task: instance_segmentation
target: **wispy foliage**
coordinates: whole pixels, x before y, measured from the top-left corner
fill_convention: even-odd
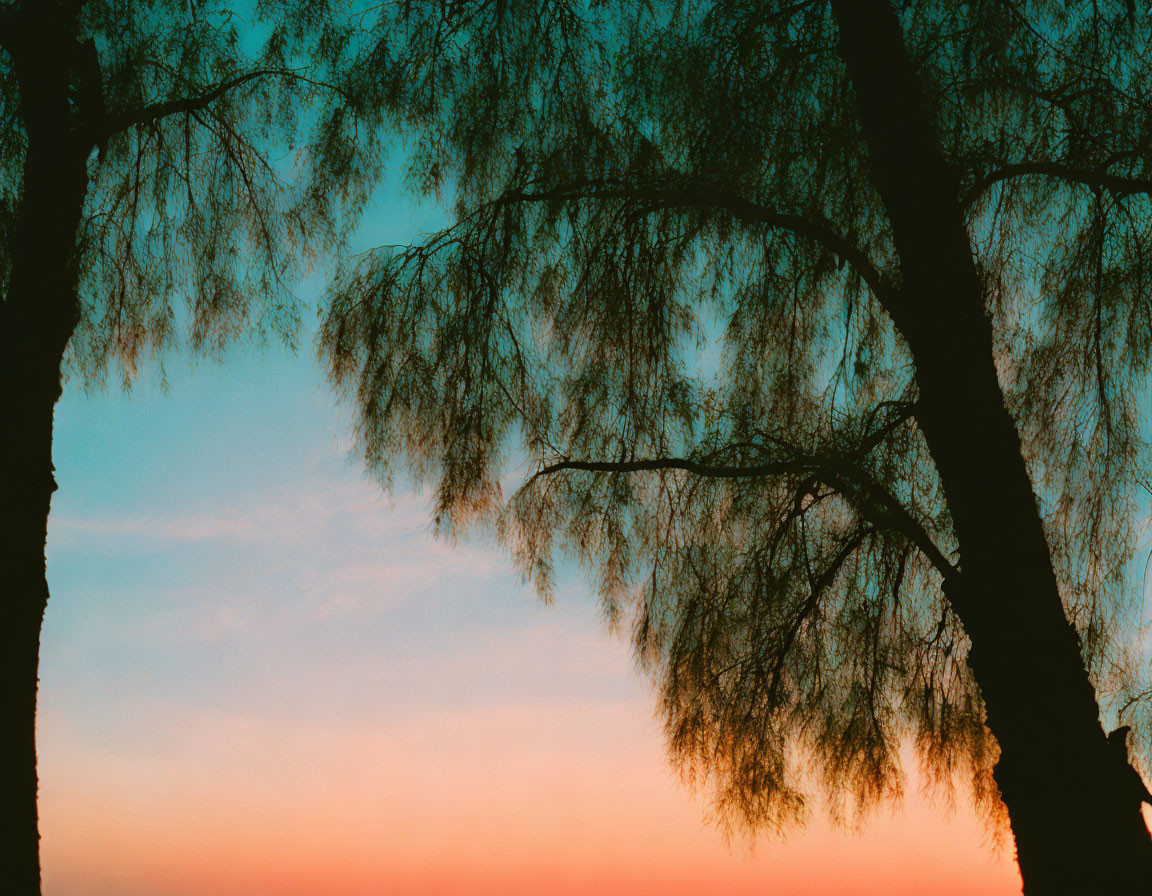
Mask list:
[[[301,308],[294,290],[313,262],[338,245],[362,207],[380,169],[381,148],[375,99],[368,103],[351,91],[341,64],[355,47],[360,23],[351,4],[278,0],[247,4],[202,1],[137,3],[106,0],[84,4],[76,24],[78,46],[89,45],[91,55],[69,72],[76,139],[90,141],[87,199],[74,262],[80,299],[80,320],[70,344],[70,366],[87,382],[100,385],[110,374],[130,384],[140,363],[177,344],[212,355],[238,334],[295,340]],[[0,197],[0,247],[10,246],[25,146],[19,94],[9,62],[0,67],[0,112],[7,123],[0,138],[0,181],[9,186]],[[7,258],[0,255],[0,274],[7,278]]]
[[[420,244],[368,252],[343,272],[322,329],[335,382],[356,399],[362,449],[384,479],[400,461],[437,488],[437,519],[448,529],[488,519],[546,595],[558,555],[568,550],[594,570],[609,620],[630,625],[638,658],[658,684],[670,750],[687,773],[711,786],[724,821],[752,828],[781,827],[806,815],[813,777],[842,819],[901,793],[900,742],[910,736],[931,777],[946,789],[962,770],[989,811],[998,805],[989,772],[996,754],[966,657],[968,641],[940,588],[957,561],[948,507],[917,424],[916,370],[880,299],[900,281],[884,210],[873,186],[834,23],[824,2],[690,2],[654,4],[493,2],[406,4],[387,19],[362,72],[425,137],[410,161],[416,188],[455,191],[457,223]],[[995,330],[1001,381],[1022,436],[1067,607],[1080,632],[1094,683],[1116,713],[1149,736],[1148,653],[1125,574],[1134,546],[1147,448],[1137,411],[1145,390],[1152,331],[1147,277],[1152,157],[1148,22],[1122,4],[902,3],[902,22],[963,200]],[[500,492],[501,476],[525,459],[535,472],[507,503]]]

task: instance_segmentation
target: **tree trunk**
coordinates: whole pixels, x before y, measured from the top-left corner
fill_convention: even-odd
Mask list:
[[[1108,746],[1076,633],[1066,618],[1020,440],[997,379],[991,327],[960,206],[956,181],[946,165],[925,96],[906,54],[899,22],[887,0],[831,0],[840,31],[840,52],[854,87],[875,183],[887,210],[904,282],[886,306],[914,356],[920,398],[917,419],[937,466],[960,546],[960,573],[945,589],[971,640],[969,660],[985,701],[987,725],[1001,748],[994,775],[1010,817],[1026,894],[1144,892],[1152,885],[1152,842],[1136,802],[1124,792],[1122,766]]]
[[[40,894],[35,726],[40,628],[49,595],[44,567],[47,522],[54,481],[51,449],[53,409],[61,393],[61,361],[78,319],[75,260],[77,233],[87,186],[86,153],[69,128],[69,63],[78,48],[69,17],[49,3],[25,5],[11,16],[3,38],[20,86],[21,115],[27,139],[20,203],[12,231],[10,271],[0,317],[0,393],[6,430],[0,451],[0,511],[3,515],[0,567],[3,571],[0,625],[0,711],[7,732],[0,744],[0,870],[7,892],[20,896]]]
[[[0,863],[6,884],[14,894],[39,894],[39,875],[35,725],[40,627],[48,596],[43,552],[50,492],[43,488],[43,476],[29,475],[29,468],[20,468],[16,450],[4,447],[3,498],[4,523],[0,561],[4,570],[3,614],[0,623],[0,675],[4,675],[0,701],[0,714],[6,730],[0,754],[0,828],[5,832],[0,841]],[[26,424],[11,415],[10,384],[6,375],[4,394],[9,438],[24,439]]]

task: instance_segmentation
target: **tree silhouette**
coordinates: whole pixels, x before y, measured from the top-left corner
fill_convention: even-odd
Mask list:
[[[6,727],[0,751],[0,863],[9,893],[39,893],[34,723],[40,626],[48,596],[44,555],[47,516],[54,482],[51,449],[53,412],[66,371],[95,387],[113,378],[130,385],[139,363],[179,343],[212,355],[234,336],[294,338],[299,308],[289,286],[315,251],[333,245],[360,205],[377,164],[373,131],[359,132],[356,100],[329,77],[355,32],[344,4],[280,2],[240,5],[203,0],[138,3],[119,0],[16,0],[0,4],[0,279],[0,389],[3,411],[0,565],[3,571],[0,715]],[[312,138],[293,147],[307,124]]]
[[[910,738],[931,778],[944,786],[964,770],[987,813],[1006,806],[1027,893],[1140,892],[1152,878],[1152,849],[1127,753],[1106,738],[1102,717],[1150,737],[1147,642],[1124,570],[1136,544],[1137,488],[1146,489],[1147,446],[1139,414],[1152,350],[1150,23],[1129,4],[980,1],[964,4],[862,0],[632,4],[495,1],[405,7],[386,30],[406,47],[439,47],[435,68],[383,41],[365,71],[426,136],[413,158],[417,183],[458,190],[457,223],[417,245],[379,249],[348,267],[334,290],[321,337],[335,382],[357,401],[360,439],[369,465],[387,480],[399,462],[436,487],[437,524],[450,531],[487,519],[546,595],[559,551],[592,566],[609,620],[630,622],[638,658],[657,682],[670,751],[688,774],[711,785],[726,823],[760,829],[803,819],[815,780],[840,818],[900,795],[899,743]],[[531,474],[507,503],[501,477],[525,465]]]

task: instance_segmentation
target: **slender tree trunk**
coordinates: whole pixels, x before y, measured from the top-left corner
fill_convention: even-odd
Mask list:
[[[77,144],[69,125],[69,60],[75,58],[77,46],[69,16],[48,2],[22,6],[5,32],[5,48],[11,56],[20,91],[21,115],[27,140],[20,204],[12,231],[10,274],[0,313],[0,411],[4,418],[5,437],[0,444],[0,510],[3,522],[0,549],[3,589],[0,599],[0,714],[6,733],[0,748],[0,877],[13,896],[32,896],[40,892],[35,729],[40,628],[48,597],[45,563],[47,521],[54,481],[51,449],[53,409],[61,393],[61,360],[78,318],[75,261],[77,233],[87,187],[86,152]]]
[[[10,369],[11,342],[4,338],[3,398],[6,436],[3,454],[3,535],[0,539],[0,567],[3,571],[2,614],[0,618],[0,696],[0,714],[5,728],[0,764],[0,863],[9,892],[22,895],[39,893],[39,874],[35,726],[40,628],[48,596],[44,557],[48,508],[52,487],[50,451],[52,403],[18,399],[18,391],[31,379]]]
[[[1066,618],[1020,440],[997,379],[990,322],[959,203],[957,184],[945,162],[924,93],[907,58],[899,21],[887,0],[831,0],[841,37],[839,49],[854,86],[876,185],[887,210],[904,279],[888,310],[914,354],[920,398],[917,418],[936,463],[952,516],[961,554],[961,573],[945,589],[971,640],[970,663],[985,701],[988,725],[1002,751],[994,774],[1010,816],[1025,893],[1147,893],[1152,886],[1152,844],[1137,803],[1125,794],[1118,759],[1109,751],[1076,633]]]

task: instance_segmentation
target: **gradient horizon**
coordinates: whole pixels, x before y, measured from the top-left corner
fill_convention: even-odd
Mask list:
[[[172,375],[169,393],[145,384],[133,393],[84,396],[69,388],[57,414],[58,491],[51,518],[48,557],[52,593],[43,638],[39,736],[44,874],[46,896],[169,896],[417,894],[884,893],[1006,894],[1020,891],[1009,849],[995,855],[965,804],[947,820],[911,790],[904,815],[878,817],[862,836],[831,831],[820,816],[786,842],[726,843],[704,819],[708,805],[680,784],[664,756],[651,693],[632,667],[624,639],[606,632],[589,589],[580,576],[568,575],[552,608],[540,605],[497,548],[481,537],[454,547],[430,537],[427,497],[402,488],[391,499],[365,478],[348,451],[348,421],[327,393],[315,362],[276,349],[256,358],[237,349],[225,364]]]
[[[399,483],[390,498],[366,478],[351,449],[349,413],[329,394],[306,333],[302,352],[234,347],[221,365],[169,358],[166,392],[154,370],[132,391],[86,395],[70,382],[56,412],[57,491],[49,523],[48,575],[51,592],[42,641],[38,733],[43,876],[45,896],[438,896],[705,894],[1006,896],[1021,890],[1009,845],[995,852],[961,793],[951,816],[919,797],[913,760],[904,812],[879,814],[860,836],[830,829],[818,804],[808,829],[778,840],[726,840],[706,819],[706,794],[692,794],[667,764],[650,689],[633,668],[624,637],[608,634],[585,578],[569,572],[552,607],[541,605],[488,538],[450,545],[429,535],[429,498]],[[443,218],[392,195],[370,229],[379,242],[406,241]]]

